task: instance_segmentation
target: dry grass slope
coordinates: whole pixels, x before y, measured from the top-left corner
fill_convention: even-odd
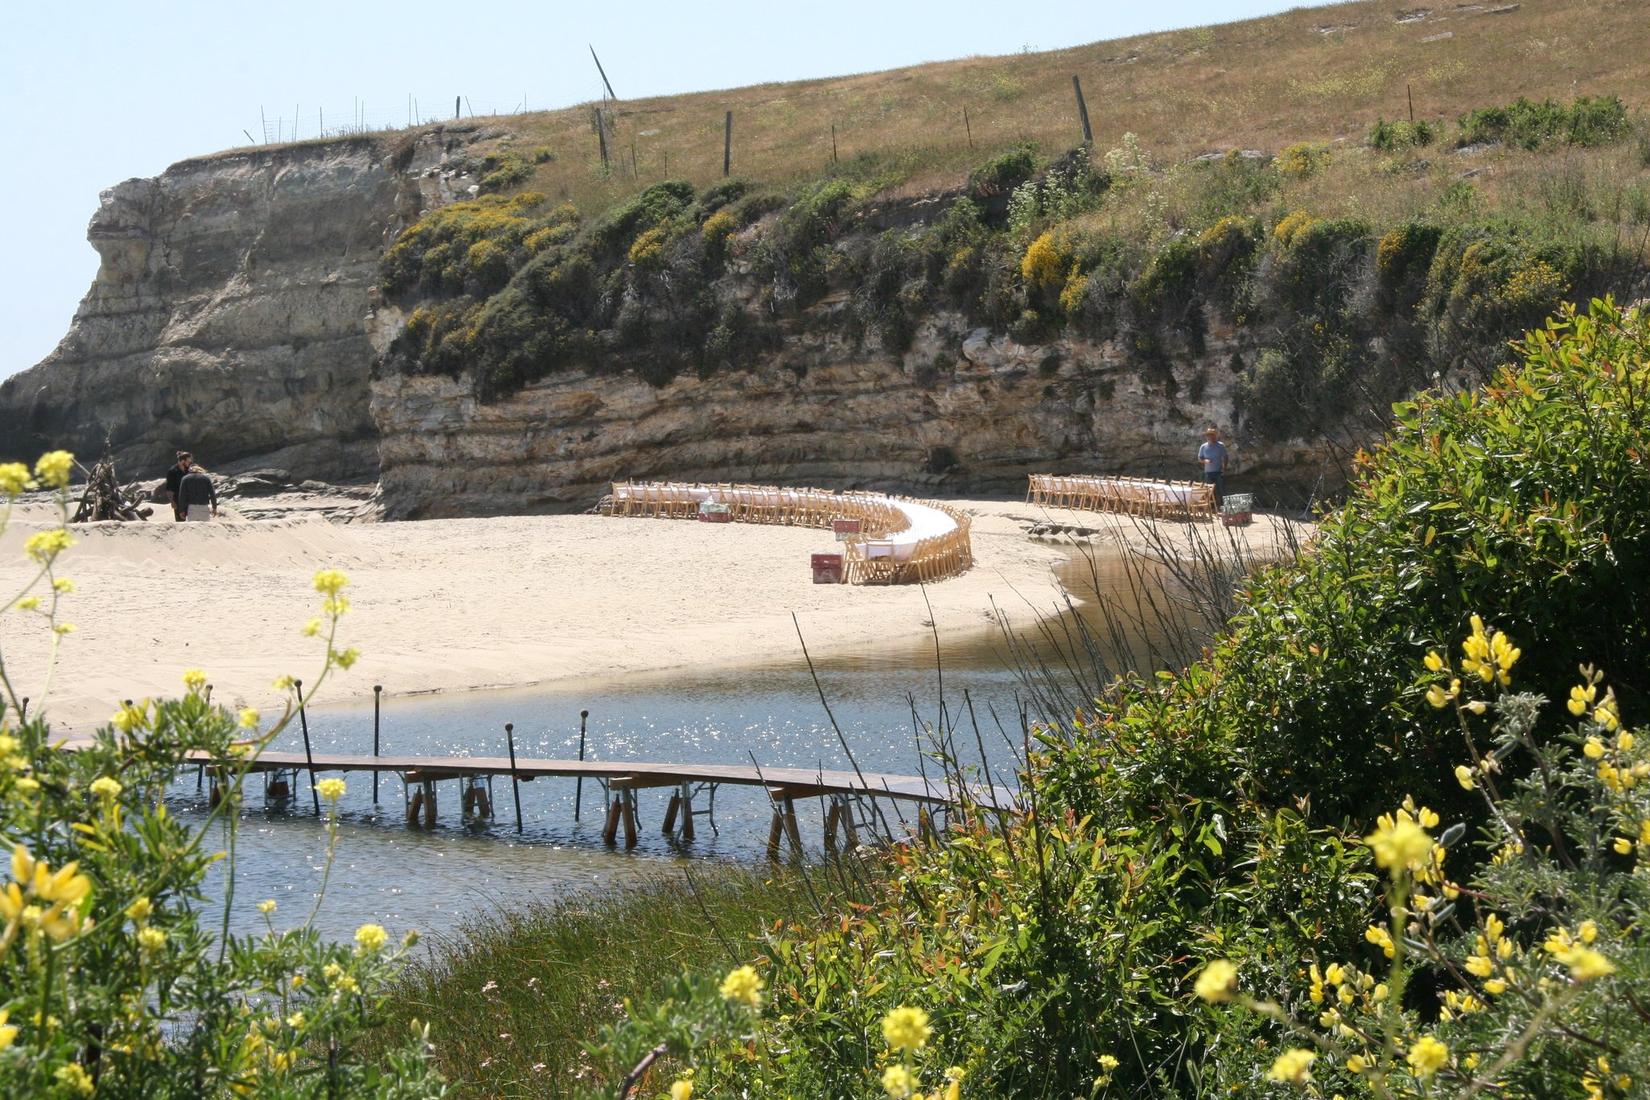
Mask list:
[[[519,149],[548,146],[556,159],[538,166],[524,185],[596,212],[669,175],[703,185],[720,176],[723,112],[734,111],[733,173],[779,185],[817,175],[831,164],[833,123],[841,159],[873,155],[911,191],[953,182],[991,153],[1028,139],[1051,151],[1072,147],[1082,138],[1070,87],[1073,73],[1081,77],[1099,147],[1114,145],[1123,132],[1134,132],[1159,161],[1173,161],[1214,149],[1257,148],[1271,152],[1301,140],[1361,140],[1375,120],[1407,117],[1406,85],[1413,91],[1416,117],[1449,124],[1466,110],[1525,96],[1568,100],[1582,94],[1617,94],[1635,109],[1650,101],[1650,23],[1639,0],[1500,0],[1420,6],[1419,0],[1368,0],[1228,24],[1115,40],[1046,53],[974,58],[846,77],[621,102],[614,107],[613,168],[603,174],[590,104],[507,119]],[[971,151],[962,118],[966,107],[974,136]]]

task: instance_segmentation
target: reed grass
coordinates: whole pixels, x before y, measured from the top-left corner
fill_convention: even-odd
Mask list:
[[[387,1042],[414,1020],[429,1024],[438,1064],[459,1097],[563,1096],[570,1082],[589,1071],[582,1044],[594,1039],[602,1026],[622,1019],[627,1001],[644,1005],[662,996],[684,970],[720,973],[759,954],[761,934],[777,925],[808,926],[860,890],[864,866],[807,872],[778,867],[761,869],[704,862],[644,882],[486,914],[471,921],[452,937],[432,940],[426,959],[411,967],[396,997],[396,1019],[385,1032]]]

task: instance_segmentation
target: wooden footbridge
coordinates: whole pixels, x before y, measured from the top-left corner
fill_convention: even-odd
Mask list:
[[[1018,813],[1019,803],[1016,791],[993,785],[938,784],[921,776],[753,765],[698,764],[517,758],[510,757],[402,756],[266,751],[249,760],[220,758],[197,752],[189,758],[211,777],[214,801],[228,771],[241,770],[262,775],[266,800],[283,801],[295,797],[300,777],[307,774],[312,798],[319,809],[315,786],[317,773],[372,772],[376,802],[378,776],[388,773],[401,779],[408,826],[433,828],[437,820],[439,784],[456,782],[464,820],[490,820],[494,817],[493,780],[511,779],[517,832],[522,828],[520,784],[548,778],[571,778],[592,781],[603,790],[605,807],[604,842],[615,845],[621,827],[627,848],[638,840],[637,792],[646,789],[672,789],[661,831],[687,841],[695,838],[695,818],[704,818],[715,832],[715,795],[720,786],[756,787],[766,791],[773,808],[767,845],[769,855],[777,857],[784,841],[798,854],[803,850],[795,807],[798,799],[820,799],[825,806],[824,845],[829,852],[837,849],[839,836],[853,847],[870,820],[861,812],[873,799],[915,804],[918,829],[931,831],[933,812],[969,805],[999,813]]]

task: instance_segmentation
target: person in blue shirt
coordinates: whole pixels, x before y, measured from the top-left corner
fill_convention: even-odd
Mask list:
[[[1203,468],[1203,481],[1214,485],[1217,508],[1224,497],[1223,477],[1228,465],[1228,449],[1219,439],[1219,432],[1217,426],[1210,424],[1205,431],[1205,440],[1198,449],[1197,458]]]

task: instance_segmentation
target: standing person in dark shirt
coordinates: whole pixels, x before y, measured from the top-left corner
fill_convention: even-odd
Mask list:
[[[178,492],[178,506],[184,511],[186,520],[192,522],[215,519],[219,511],[215,488],[210,478],[203,469],[192,465],[190,471],[180,480]]]
[[[1218,428],[1212,424],[1206,428],[1205,440],[1198,449],[1197,458],[1202,468],[1204,482],[1213,485],[1217,507],[1224,498],[1224,474],[1228,468],[1229,454],[1228,449],[1219,439]]]
[[[186,515],[179,498],[179,485],[184,476],[188,474],[193,461],[191,452],[177,451],[177,464],[167,472],[165,480],[166,496],[173,509],[175,521],[184,522]]]

